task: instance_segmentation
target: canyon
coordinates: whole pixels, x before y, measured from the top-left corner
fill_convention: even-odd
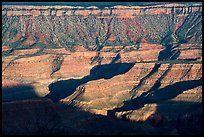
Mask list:
[[[168,4],[141,6],[125,6],[119,5],[100,9],[96,6],[85,7],[81,6],[36,6],[14,5],[2,5],[2,90],[3,134],[108,134],[201,134],[202,130],[202,4],[180,4]],[[12,124],[14,120],[16,124]]]

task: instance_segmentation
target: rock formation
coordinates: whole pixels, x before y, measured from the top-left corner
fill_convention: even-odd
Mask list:
[[[40,98],[45,101],[48,98],[55,103],[61,103],[77,107],[84,111],[125,120],[137,122],[144,122],[157,127],[174,127],[176,134],[192,134],[201,133],[202,83],[202,4],[177,4],[169,4],[145,6],[120,6],[106,7],[102,9],[92,6],[88,7],[72,6],[36,6],[2,5],[2,88],[3,102],[8,103],[12,101],[35,98]],[[189,130],[192,124],[188,123],[190,119],[195,125],[190,132]],[[9,113],[9,111],[3,111],[3,113]]]

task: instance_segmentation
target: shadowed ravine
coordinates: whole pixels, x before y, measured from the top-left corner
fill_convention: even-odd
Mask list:
[[[2,102],[8,102],[13,101],[26,99],[39,98],[39,97],[36,92],[33,86],[32,85],[28,85],[24,84],[26,85],[18,85],[10,87],[2,87]]]
[[[192,80],[177,82],[171,85],[169,85],[163,88],[157,89],[151,92],[146,92],[144,93],[140,96],[134,99],[127,101],[125,101],[123,106],[119,108],[116,108],[112,110],[108,111],[108,115],[114,117],[115,113],[118,112],[124,111],[135,110],[141,108],[146,104],[155,103],[160,103],[167,100],[172,99],[187,90],[195,88],[202,85],[202,77],[198,80]]]
[[[160,52],[158,57],[158,61],[174,60],[178,58],[180,54],[180,51],[172,49],[173,45],[171,44],[169,45],[165,45],[165,49]],[[154,67],[152,68],[151,72],[147,74],[144,78],[141,79],[138,85],[134,87],[131,91],[133,95],[132,98],[134,98],[136,94],[140,87],[144,85],[145,80],[147,80],[149,78],[158,71],[161,65],[162,64],[156,63]],[[170,70],[172,66],[172,64],[170,64],[169,67],[164,73],[156,82],[157,83],[161,81]],[[156,85],[159,85],[157,88],[159,88],[161,84],[158,84],[154,85],[151,90],[153,90],[154,89]]]
[[[84,77],[81,79],[70,79],[66,80],[58,81],[49,85],[50,94],[49,92],[49,94],[45,96],[45,98],[49,98],[53,100],[54,102],[58,102],[59,100],[67,97],[74,93],[77,87],[90,81],[101,79],[109,79],[115,76],[126,73],[127,72],[136,64],[134,63],[115,63],[117,64],[112,64],[98,65],[92,68],[89,75]]]

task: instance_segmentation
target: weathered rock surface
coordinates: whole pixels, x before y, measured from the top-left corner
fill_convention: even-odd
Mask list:
[[[201,133],[202,83],[202,4],[165,4],[167,5],[141,6],[116,6],[109,8],[99,9],[96,7],[89,8],[65,6],[19,6],[3,5],[2,10],[2,88],[3,102],[8,102],[20,100],[35,98],[49,98],[55,103],[60,103],[70,104],[85,111],[110,117],[115,117],[136,122],[146,122],[156,127],[171,127],[175,131],[169,131],[169,134],[192,134]],[[192,126],[191,122],[195,125],[192,132],[188,130]],[[116,129],[115,134],[120,133]],[[9,109],[4,113],[9,113]],[[83,133],[88,133],[82,129]],[[109,131],[104,130],[104,134]],[[20,104],[27,103],[22,101]],[[21,133],[20,129],[16,132]],[[48,100],[46,104],[50,104]],[[62,113],[62,117],[66,114]],[[5,133],[8,133],[6,128]]]

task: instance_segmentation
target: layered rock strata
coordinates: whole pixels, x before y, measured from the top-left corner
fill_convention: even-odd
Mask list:
[[[145,6],[134,6],[130,7],[122,6],[117,6],[101,9],[94,7],[48,6],[13,6],[3,5],[2,10],[2,67],[3,101],[6,102],[31,98],[49,98],[56,103],[60,103],[70,104],[89,112],[122,119],[140,122],[148,122],[156,126],[169,126],[176,125],[177,134],[184,133],[189,127],[189,120],[196,124],[195,131],[200,132],[200,126],[202,94],[202,26],[202,4],[165,4],[167,5]]]

